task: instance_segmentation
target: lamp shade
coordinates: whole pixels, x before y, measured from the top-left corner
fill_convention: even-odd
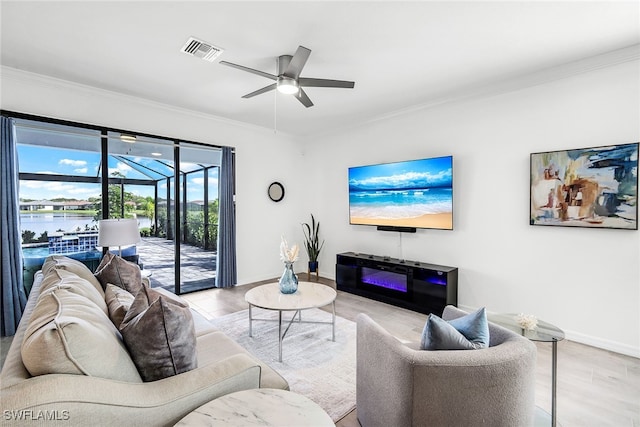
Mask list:
[[[100,220],[99,225],[98,246],[104,247],[117,246],[124,246],[134,244],[140,242],[140,233],[138,227],[137,219],[107,219],[105,220]]]

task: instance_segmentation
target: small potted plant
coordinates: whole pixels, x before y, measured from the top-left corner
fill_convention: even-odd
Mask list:
[[[319,232],[320,223],[315,221],[313,214],[311,214],[311,224],[303,223],[302,226],[305,237],[305,248],[309,258],[308,269],[309,273],[318,271],[318,257],[324,244],[324,239],[320,243]]]

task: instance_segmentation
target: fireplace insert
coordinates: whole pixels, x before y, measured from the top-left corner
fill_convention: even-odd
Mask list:
[[[446,305],[457,305],[457,284],[458,268],[442,266],[413,261],[402,260],[365,254],[349,253],[337,254],[336,275],[337,289],[424,313],[433,313],[440,316]]]

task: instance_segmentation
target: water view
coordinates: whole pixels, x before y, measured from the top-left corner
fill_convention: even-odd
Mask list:
[[[59,230],[68,231],[84,230],[98,225],[94,220],[93,215],[84,215],[76,213],[64,212],[59,213],[20,213],[20,224],[21,232],[28,230],[34,232],[36,237],[45,232],[51,233]],[[142,216],[137,217],[139,228],[151,227],[151,222],[150,218]]]
[[[349,196],[351,216],[362,218],[378,218],[393,219],[412,218],[427,214],[451,213],[453,196],[451,188],[419,188],[411,190],[364,191],[350,192]]]

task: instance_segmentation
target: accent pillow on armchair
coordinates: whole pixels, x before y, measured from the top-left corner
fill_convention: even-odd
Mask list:
[[[486,315],[486,309],[483,307],[474,312],[455,319],[447,321],[431,313],[426,322],[422,335],[420,348],[423,350],[467,350],[488,348],[490,340],[488,321]]]

